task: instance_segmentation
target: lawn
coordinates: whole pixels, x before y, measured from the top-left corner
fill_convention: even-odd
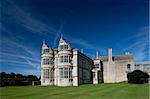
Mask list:
[[[0,99],[149,99],[149,88],[150,88],[149,84],[131,84],[123,83],[120,83],[116,84],[103,84],[93,85],[91,84],[81,85],[78,87],[65,87],[47,86],[48,87],[41,86],[20,86],[14,87],[16,86],[6,87],[0,87]]]

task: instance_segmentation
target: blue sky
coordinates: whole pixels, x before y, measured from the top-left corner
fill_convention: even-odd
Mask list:
[[[64,37],[70,44],[74,48],[83,49],[83,52],[90,57],[95,57],[96,50],[100,50],[100,55],[107,55],[107,49],[112,46],[113,50],[114,55],[122,54],[126,51],[128,51],[134,55],[134,60],[139,61],[150,61],[149,56],[149,26],[149,0],[1,0],[1,6],[0,4],[1,12],[1,23],[0,27],[1,31],[0,56],[1,71],[9,72],[13,72],[27,74],[31,74],[40,75],[40,60],[42,41],[46,40],[50,47],[57,47],[59,38],[62,33]]]

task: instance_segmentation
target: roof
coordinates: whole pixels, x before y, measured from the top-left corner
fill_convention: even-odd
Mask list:
[[[127,54],[129,55],[116,55],[112,56],[112,60],[117,61],[118,60],[122,60],[133,59],[133,55],[131,54]],[[102,56],[101,59],[103,61],[108,61],[108,56]]]

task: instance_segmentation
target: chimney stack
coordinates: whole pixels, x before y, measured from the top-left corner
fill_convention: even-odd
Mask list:
[[[108,61],[112,61],[112,48],[109,48],[108,51]]]

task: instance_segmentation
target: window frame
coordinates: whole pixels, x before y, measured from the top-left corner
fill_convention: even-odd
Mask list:
[[[59,62],[62,63],[71,63],[71,56],[69,55],[63,55],[59,57]]]
[[[63,67],[65,68],[59,68],[59,71],[60,79],[68,79],[72,78],[72,68],[68,67],[70,68]]]
[[[48,69],[43,69],[43,78],[45,79],[49,79],[50,77],[50,70]]]
[[[50,51],[50,49],[44,49],[43,52],[43,54],[49,53]]]
[[[45,58],[42,60],[42,64],[45,65],[52,65],[54,63],[53,58]]]
[[[94,64],[94,68],[99,68],[100,66],[100,64]]]

